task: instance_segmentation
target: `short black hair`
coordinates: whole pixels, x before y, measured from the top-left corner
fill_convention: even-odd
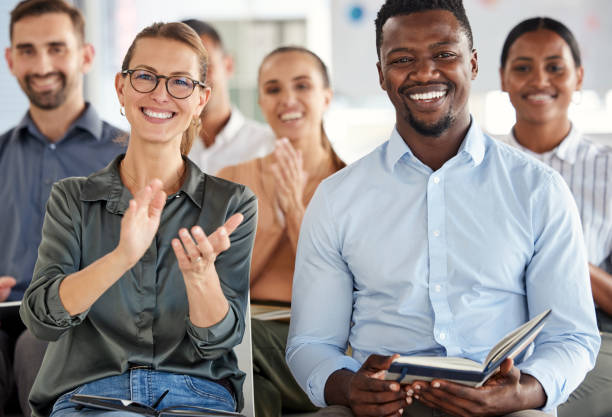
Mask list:
[[[462,0],[387,0],[380,9],[375,20],[376,34],[376,46],[378,58],[380,59],[380,49],[383,40],[382,27],[388,19],[395,16],[406,15],[418,12],[437,10],[443,10],[451,12],[455,17],[464,31],[467,37],[470,50],[473,48],[473,37],[471,27],[464,8]]]
[[[199,36],[207,36],[223,50],[224,49],[222,40],[217,30],[213,26],[208,23],[198,19],[187,19],[180,22],[187,25],[193,29]]]
[[[551,18],[545,17],[535,17],[523,21],[516,25],[508,34],[504,42],[501,55],[501,68],[505,67],[510,49],[517,39],[525,33],[536,31],[541,29],[545,30],[549,30],[557,34],[566,42],[570,49],[576,67],[581,67],[581,55],[579,46],[573,34],[566,25],[560,22]]]

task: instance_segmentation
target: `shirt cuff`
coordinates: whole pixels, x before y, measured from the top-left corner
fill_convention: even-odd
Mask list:
[[[350,356],[343,355],[341,356],[331,358],[320,363],[313,371],[307,382],[308,395],[315,406],[324,407],[328,405],[325,400],[325,394],[324,394],[326,382],[333,373],[341,369],[347,369],[353,372],[357,372],[360,368],[361,364]]]
[[[193,324],[188,315],[186,319],[187,323],[187,330],[191,337],[204,343],[205,344],[217,344],[227,339],[235,330],[237,319],[234,309],[230,306],[228,311],[222,320],[215,324],[209,327],[199,327]]]
[[[46,289],[45,301],[49,314],[50,319],[59,327],[67,327],[80,324],[86,316],[89,311],[89,309],[72,317],[65,308],[59,296],[59,288],[65,277],[62,278],[56,280]]]
[[[521,366],[519,363],[517,366],[521,373],[530,375],[535,378],[539,382],[547,396],[547,400],[541,410],[545,412],[554,412],[556,408],[564,399],[560,398],[561,393],[556,390],[555,387],[559,383],[558,379],[561,375],[554,375],[544,370],[532,365]],[[561,386],[566,385],[563,382]]]

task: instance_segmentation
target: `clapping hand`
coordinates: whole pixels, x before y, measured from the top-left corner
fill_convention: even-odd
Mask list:
[[[191,235],[185,227],[179,231],[179,238],[172,239],[172,246],[178,261],[178,265],[183,274],[184,278],[193,280],[206,279],[207,273],[214,271],[214,263],[218,255],[230,247],[230,241],[229,237],[243,220],[243,215],[238,212],[228,219],[224,225],[208,236],[204,232],[200,226],[195,226],[191,228]]]
[[[287,138],[278,139],[274,152],[275,162],[272,166],[272,171],[276,181],[277,199],[280,207],[285,215],[296,212],[304,212],[304,207],[303,201],[304,195],[304,191],[307,180],[307,174],[303,167],[303,160],[301,152],[293,147]]]
[[[162,188],[162,181],[158,179],[153,179],[151,183],[137,193],[129,203],[129,207],[124,214],[121,224],[120,240],[118,247],[119,251],[130,265],[136,264],[150,246],[159,226],[162,211],[166,201],[166,195]]]

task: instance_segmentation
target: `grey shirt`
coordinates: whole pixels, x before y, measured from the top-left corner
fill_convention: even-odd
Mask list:
[[[71,317],[59,299],[58,289],[63,278],[86,267],[114,249],[119,242],[120,222],[132,195],[120,180],[118,166],[123,156],[119,156],[106,168],[86,178],[69,178],[56,183],[52,189],[43,226],[42,239],[31,285],[26,291],[20,313],[25,324],[37,337],[50,341],[43,363],[30,395],[30,402],[35,416],[47,415],[56,399],[62,394],[90,381],[125,372],[133,365],[148,365],[157,370],[186,374],[217,380],[227,378],[231,382],[241,408],[243,374],[238,368],[233,348],[241,341],[244,329],[244,317],[248,294],[250,261],[257,220],[257,203],[254,194],[247,187],[204,174],[187,158],[187,177],[180,191],[168,197],[157,233],[151,245],[139,262],[103,294],[88,311]],[[244,215],[244,220],[231,235],[231,247],[219,255],[215,263],[223,291],[231,307],[223,320],[208,328],[196,327],[189,319],[185,285],[170,243],[181,227],[201,226],[207,235],[212,233],[237,211]]]

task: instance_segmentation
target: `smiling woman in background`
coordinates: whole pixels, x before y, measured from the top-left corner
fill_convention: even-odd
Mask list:
[[[102,170],[86,178],[69,178],[54,185],[49,199],[35,273],[20,310],[23,320],[37,337],[51,341],[29,400],[36,415],[63,416],[84,413],[68,400],[73,393],[92,394],[136,401],[150,405],[169,389],[158,407],[201,406],[233,411],[241,408],[243,374],[238,368],[232,348],[240,342],[244,329],[250,258],[256,222],[256,199],[246,187],[205,175],[186,156],[197,131],[199,116],[211,93],[206,85],[206,52],[197,34],[183,23],[155,23],[139,33],[129,49],[114,85],[131,130],[127,151]],[[88,410],[89,415],[105,412]]]
[[[259,203],[259,219],[253,253],[251,272],[251,300],[290,303],[292,283],[299,232],[305,209],[320,181],[345,166],[333,150],[323,128],[323,115],[332,98],[327,68],[320,58],[309,50],[299,47],[281,47],[268,54],[260,65],[258,81],[259,104],[266,120],[278,138],[275,150],[271,155],[221,170],[219,176],[246,185],[256,193]],[[252,323],[255,397],[256,415],[260,417],[279,416],[283,413],[311,411],[316,409],[292,377],[284,358],[288,327],[287,322],[261,321],[254,319]]]
[[[502,52],[500,73],[502,89],[508,93],[516,112],[516,123],[506,141],[554,168],[564,177],[576,201],[580,213],[588,253],[592,292],[597,308],[597,317],[602,340],[600,351],[595,368],[587,376],[585,380],[570,396],[568,401],[558,408],[559,417],[582,416],[580,417],[612,415],[612,291],[612,184],[612,149],[592,141],[581,134],[568,118],[568,109],[575,92],[581,90],[584,70],[582,66],[579,47],[571,31],[560,22],[549,18],[533,18],[521,22],[511,30],[505,41]]]

